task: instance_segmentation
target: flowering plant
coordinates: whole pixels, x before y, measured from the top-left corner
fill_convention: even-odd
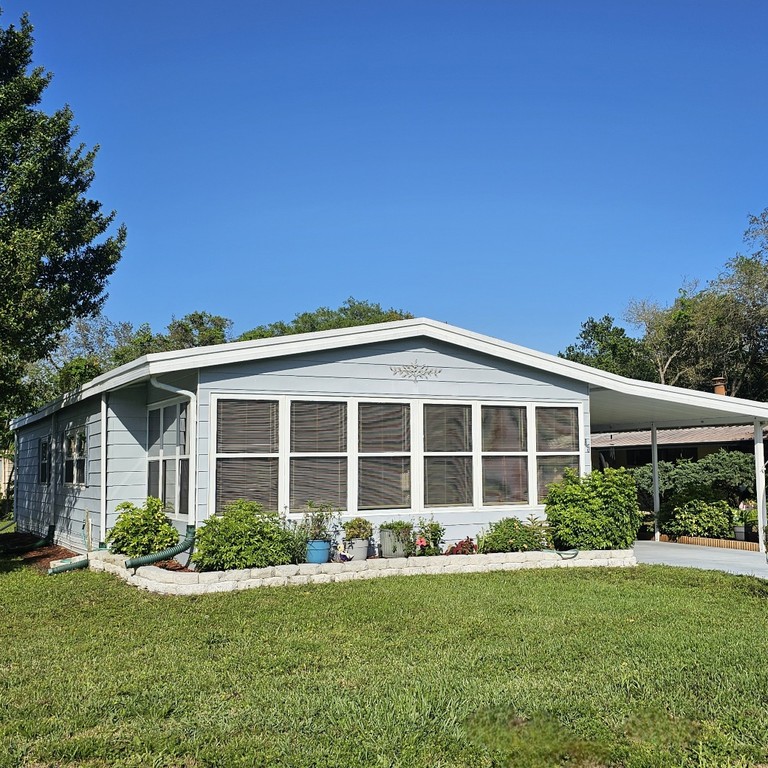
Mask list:
[[[445,552],[446,555],[469,555],[477,553],[478,548],[471,537],[467,537],[467,538],[450,546]]]

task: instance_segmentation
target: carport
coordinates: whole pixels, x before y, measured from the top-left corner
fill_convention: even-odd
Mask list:
[[[768,421],[768,404],[709,392],[703,392],[629,379],[600,371],[585,375],[583,366],[579,366],[580,377],[590,385],[591,433],[606,433],[623,431],[650,430],[654,486],[654,513],[659,513],[658,454],[657,429],[680,427],[694,427],[718,425],[752,425],[754,430],[754,454],[760,550],[765,552],[766,500],[765,455],[762,429]],[[658,526],[655,534],[658,540]]]

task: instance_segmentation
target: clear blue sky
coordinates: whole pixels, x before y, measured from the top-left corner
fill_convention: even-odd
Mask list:
[[[747,214],[768,207],[766,133],[768,122],[768,4],[763,0],[349,0],[259,0],[217,3],[179,0],[2,0],[4,26],[28,9],[36,30],[35,62],[55,73],[44,107],[72,106],[82,142],[101,145],[92,193],[128,227],[128,245],[109,287],[108,317],[163,328],[172,317],[201,309],[234,319],[236,333],[322,305],[337,307],[349,296],[375,301],[553,353],[567,346],[588,316],[620,316],[631,297],[670,301],[685,278],[711,279],[740,247]]]

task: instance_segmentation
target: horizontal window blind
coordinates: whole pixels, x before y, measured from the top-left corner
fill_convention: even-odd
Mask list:
[[[370,457],[358,459],[358,472],[358,506],[359,510],[380,509],[398,509],[410,507],[410,457]]]
[[[466,456],[441,456],[437,457],[425,457],[424,492],[426,506],[464,506],[472,504],[472,457]]]
[[[218,400],[217,429],[217,453],[278,453],[278,403],[274,401],[263,401],[243,399]]]
[[[359,435],[359,452],[367,453],[410,452],[410,409],[407,404],[391,403],[360,403],[358,409]]]
[[[426,404],[424,408],[424,448],[426,452],[470,452],[472,448],[471,427],[471,405],[452,405]]]
[[[528,461],[526,456],[484,456],[482,461],[483,473],[483,503],[487,505],[522,503],[528,501]]]
[[[516,406],[482,406],[482,451],[487,452],[523,452],[527,450],[527,431],[526,408]]]
[[[340,510],[345,510],[347,506],[347,457],[303,457],[290,459],[290,508],[295,512],[305,509],[309,501],[319,504],[327,503]]]
[[[216,484],[216,512],[220,513],[228,503],[241,499],[258,502],[268,510],[278,510],[278,459],[269,457],[260,458],[240,457],[218,458],[216,462],[217,479]]]
[[[545,500],[548,487],[553,483],[562,480],[566,468],[570,468],[577,472],[579,471],[579,457],[575,456],[539,456],[537,459],[537,482],[539,502],[543,502]]]
[[[291,405],[291,423],[290,427],[291,451],[295,453],[344,453],[347,449],[347,413],[346,402],[315,402],[293,401]]]
[[[537,452],[554,452],[579,451],[578,441],[579,430],[578,425],[578,409],[571,407],[537,407],[536,415]]]

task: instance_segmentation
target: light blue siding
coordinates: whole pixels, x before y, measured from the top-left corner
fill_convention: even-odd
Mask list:
[[[589,434],[589,397],[587,384],[448,344],[425,339],[414,339],[341,350],[330,350],[286,358],[233,364],[200,370],[199,379],[198,488],[198,521],[208,517],[209,470],[212,394],[260,394],[266,397],[279,395],[402,398],[412,400],[466,400],[530,402],[580,405],[584,409],[585,435]],[[532,507],[510,506],[503,509],[488,509],[445,511],[436,512],[433,517],[446,526],[446,537],[451,541],[478,534],[478,530],[494,520],[508,516],[528,517]],[[439,371],[435,376],[416,381],[402,377],[393,369],[417,363]],[[366,511],[365,516],[376,524],[404,515],[397,512],[374,514]],[[588,462],[589,451],[582,450]]]

